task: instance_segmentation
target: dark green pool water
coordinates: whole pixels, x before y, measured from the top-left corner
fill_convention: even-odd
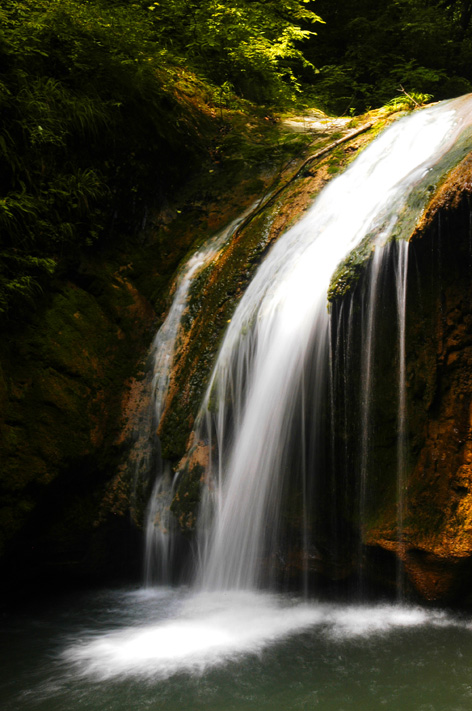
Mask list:
[[[162,589],[151,591],[127,589],[68,596],[31,611],[4,615],[1,638],[0,707],[3,711],[92,711],[257,710],[264,711],[322,709],[326,711],[379,711],[470,711],[472,707],[472,620],[452,616],[444,612],[413,607],[388,605],[352,606],[302,601],[293,597],[250,593],[195,594],[185,590]]]

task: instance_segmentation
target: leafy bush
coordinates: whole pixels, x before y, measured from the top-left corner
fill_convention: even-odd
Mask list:
[[[382,105],[398,92],[400,84],[408,91],[434,95],[436,100],[472,91],[472,2],[461,0],[382,0],[344,0],[335,4],[330,0],[317,0],[316,7],[326,23],[320,27],[316,41],[310,41],[304,53],[319,70],[312,88],[330,110],[342,112],[352,107],[361,112],[369,107]]]
[[[0,240],[0,314],[6,314],[10,306],[33,301],[54,273],[54,267],[64,255],[77,255],[100,240],[110,239],[117,227],[129,232],[139,225],[144,204],[165,184],[170,190],[177,181],[180,165],[191,169],[205,149],[200,136],[207,118],[177,92],[176,68],[163,62],[167,52],[154,43],[154,30],[146,12],[138,7],[106,2],[77,2],[73,0],[25,0],[5,3],[1,12],[0,61]]]
[[[287,100],[297,85],[296,66],[308,65],[297,44],[311,33],[300,25],[318,20],[304,0],[220,3],[215,0],[165,0],[150,4],[150,0],[86,0],[3,0],[0,19],[0,317],[22,304],[29,308],[54,275],[54,266],[65,260],[78,262],[84,251],[117,238],[117,233],[130,233],[140,228],[147,204],[164,200],[207,159],[219,130],[217,109],[232,102],[236,94],[261,101]]]
[[[309,38],[313,33],[310,27],[321,19],[308,6],[310,0],[235,0],[225,3],[215,0],[161,0],[150,5],[144,0],[143,6],[150,10],[161,45],[181,55],[197,71],[205,76],[208,80],[221,86],[228,81],[239,95],[258,102],[274,102],[287,101],[300,86],[295,72],[297,67],[311,67],[300,50],[300,43]]]

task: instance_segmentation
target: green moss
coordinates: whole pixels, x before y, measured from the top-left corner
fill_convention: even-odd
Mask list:
[[[371,235],[368,235],[357,248],[351,251],[348,256],[337,268],[332,277],[328,291],[328,300],[331,301],[344,297],[357,283],[361,275],[365,272],[368,261],[372,253]]]
[[[202,478],[205,472],[204,467],[199,464],[195,464],[189,468],[184,469],[180,474],[177,485],[176,492],[171,504],[171,510],[178,522],[180,530],[184,533],[189,534],[194,532],[196,524],[196,512],[200,502],[201,494]]]
[[[268,244],[270,225],[277,212],[277,205],[269,213],[257,216],[241,234],[237,235],[226,255],[204,269],[192,284],[188,309],[183,320],[183,330],[182,339],[188,344],[180,355],[174,371],[176,387],[172,402],[160,428],[160,435],[164,457],[177,461],[185,454],[188,439],[204,393],[214,359],[226,327],[236,307],[239,298],[250,279]]]
[[[69,473],[87,459],[87,469],[97,469],[97,478],[84,480],[83,498],[91,496],[96,486],[100,486],[107,457],[110,461],[108,476],[113,474],[115,464],[113,442],[119,422],[123,382],[131,373],[143,342],[145,329],[137,324],[134,312],[134,297],[123,277],[113,279],[105,267],[103,277],[89,273],[85,279],[91,292],[72,282],[60,284],[42,313],[34,314],[28,326],[3,342],[0,349],[0,399],[2,403],[0,437],[0,492],[4,506],[0,521],[0,540],[3,545],[25,526],[32,516],[38,518],[48,499],[49,488],[67,479]],[[38,521],[38,531],[48,526],[48,520]],[[61,516],[60,506],[50,520]]]

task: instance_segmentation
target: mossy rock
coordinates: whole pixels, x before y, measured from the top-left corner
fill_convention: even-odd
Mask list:
[[[119,272],[107,284],[107,274],[101,279],[88,277],[85,281],[92,285],[92,293],[72,281],[57,283],[56,290],[24,327],[22,331],[13,331],[0,347],[0,462],[0,492],[2,500],[0,519],[0,548],[7,552],[15,550],[18,554],[25,546],[24,533],[33,522],[38,540],[45,535],[54,538],[62,513],[60,505],[52,511],[49,503],[57,486],[65,492],[79,481],[70,478],[72,471],[84,470],[83,488],[79,486],[80,495],[90,504],[89,522],[96,518],[99,504],[95,493],[103,487],[108,458],[111,476],[116,466],[115,438],[120,423],[123,383],[135,367],[149,323],[136,323],[137,298],[134,288]],[[77,521],[76,532],[81,528]]]

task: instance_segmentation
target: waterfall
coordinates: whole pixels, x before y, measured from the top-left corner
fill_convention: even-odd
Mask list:
[[[360,390],[361,430],[359,488],[359,519],[362,525],[365,515],[367,500],[368,473],[369,465],[369,456],[371,445],[371,415],[373,388],[373,371],[377,310],[379,281],[384,254],[383,250],[376,249],[373,257],[367,286],[368,290],[366,303],[361,311],[366,316],[363,320],[361,342],[362,341]],[[358,559],[362,564],[363,552],[362,537],[360,537],[358,547]],[[359,594],[362,598],[364,581],[361,572]],[[361,563],[360,569],[362,572],[363,567]]]
[[[344,452],[343,462],[350,464],[352,472],[358,470],[357,513],[361,534],[357,542],[358,596],[362,600],[366,591],[363,530],[367,521],[374,511],[376,503],[371,501],[371,470],[379,466],[375,451],[378,446],[378,420],[387,419],[385,386],[379,399],[379,383],[387,383],[390,408],[395,413],[390,423],[395,443],[393,449],[395,461],[393,467],[396,484],[395,488],[398,550],[402,550],[406,500],[404,491],[407,479],[408,461],[408,427],[406,385],[406,304],[409,243],[405,240],[398,239],[376,248],[366,268],[365,276],[359,294],[356,289],[350,296],[347,318],[341,311],[332,324],[338,343],[339,356],[344,360],[336,364],[334,373],[337,381],[341,380],[344,391],[338,403],[340,384],[334,386],[335,394],[333,408],[343,407],[343,440],[352,444],[358,434],[358,452]],[[381,352],[386,346],[381,342],[387,331],[397,346],[387,359]],[[398,557],[396,576],[396,585],[399,598],[403,597],[403,576],[401,563]],[[357,424],[349,412],[357,402],[359,415]],[[345,317],[347,321],[347,343],[341,345]],[[386,360],[391,360],[388,375],[381,371],[380,361],[385,366]],[[358,332],[355,349],[351,343],[357,328]],[[349,473],[343,479],[348,481]]]
[[[211,453],[200,510],[200,559],[199,584],[210,590],[249,590],[271,581],[276,572],[278,559],[284,555],[281,532],[285,525],[280,504],[317,498],[317,480],[331,476],[325,440],[329,438],[330,404],[333,353],[327,294],[332,275],[344,258],[356,249],[366,257],[374,249],[364,326],[366,345],[359,381],[366,390],[360,397],[360,412],[348,414],[362,422],[361,472],[351,472],[351,477],[361,477],[359,516],[362,520],[369,483],[366,476],[372,420],[370,392],[372,388],[371,361],[375,339],[377,279],[390,250],[383,248],[389,241],[408,238],[434,185],[452,160],[457,161],[462,138],[472,120],[472,100],[470,96],[418,111],[392,125],[364,150],[347,171],[327,185],[303,219],[280,238],[263,262],[237,308],[225,335],[199,416],[196,441],[207,442]],[[403,489],[405,481],[407,417],[405,409],[405,316],[407,249],[400,248],[397,299],[399,341],[398,396],[398,509],[400,520],[404,514]],[[298,533],[305,550],[304,559],[318,556],[308,540],[307,526],[311,513],[301,513]]]
[[[211,243],[206,246],[191,257],[178,277],[173,300],[166,319],[157,333],[153,342],[150,355],[151,369],[151,398],[145,425],[147,436],[153,443],[152,449],[154,460],[151,475],[154,479],[152,493],[147,506],[145,517],[145,539],[144,572],[146,585],[152,585],[156,583],[169,583],[171,576],[170,563],[172,558],[171,551],[173,540],[173,520],[170,513],[170,506],[172,499],[172,480],[168,464],[162,461],[160,454],[160,445],[156,433],[162,416],[169,387],[170,377],[182,315],[186,306],[193,278],[199,271],[215,254],[216,243]],[[149,469],[149,463],[145,468]]]

